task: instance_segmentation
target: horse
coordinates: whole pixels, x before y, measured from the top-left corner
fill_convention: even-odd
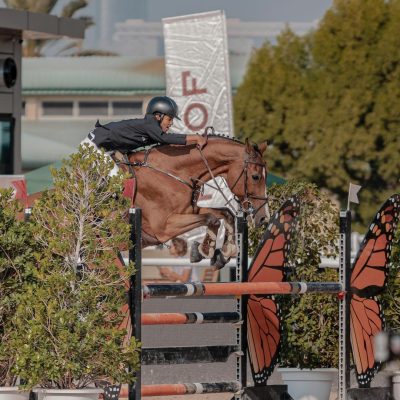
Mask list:
[[[207,145],[201,150],[194,145],[179,146],[167,145],[159,145],[144,151],[129,153],[125,159],[119,163],[123,170],[130,172],[136,179],[135,207],[142,208],[142,247],[161,244],[171,239],[198,227],[207,226],[207,231],[202,243],[191,247],[191,262],[197,262],[204,258],[212,258],[211,264],[220,269],[231,257],[236,255],[236,247],[234,237],[234,229],[235,217],[228,207],[214,208],[205,208],[197,206],[197,200],[205,183],[219,176],[225,178],[228,186],[244,211],[252,216],[257,227],[262,224],[266,217],[266,164],[262,157],[268,144],[254,145],[247,141],[243,143],[235,139],[218,135],[208,135]],[[221,250],[216,248],[216,238],[221,224],[220,220],[224,220],[225,236]]]

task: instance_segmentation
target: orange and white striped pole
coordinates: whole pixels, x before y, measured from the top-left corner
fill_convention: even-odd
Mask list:
[[[142,385],[141,390],[141,397],[158,396],[187,395],[192,394],[217,393],[235,393],[241,391],[241,383],[234,381],[232,382],[199,383],[166,384],[148,385]],[[118,398],[128,397],[128,393],[127,388],[122,387]]]
[[[193,282],[195,283],[175,284],[152,284],[144,285],[142,289],[144,298],[161,297],[223,296],[230,295],[237,296],[254,294],[265,295],[288,294],[313,293],[338,293],[343,291],[343,287],[341,283],[333,282],[244,282],[215,283],[209,283]]]
[[[238,323],[241,319],[239,312],[212,312],[208,313],[194,312],[189,313],[144,313],[141,317],[141,325],[168,325],[191,324],[218,323]]]

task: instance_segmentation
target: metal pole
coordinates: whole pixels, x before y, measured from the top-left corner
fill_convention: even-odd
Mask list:
[[[236,301],[236,310],[242,315],[242,324],[237,327],[236,338],[236,343],[240,348],[241,350],[237,357],[236,366],[236,380],[241,383],[242,388],[247,387],[247,297],[240,296]],[[247,282],[248,268],[248,230],[246,218],[246,213],[240,212],[237,216],[236,220],[237,246],[238,250],[236,272],[236,282]],[[242,393],[236,393],[234,397],[237,400],[242,398]]]
[[[350,260],[351,246],[351,210],[340,211],[340,246],[339,269],[339,282],[343,285],[344,294],[339,304],[339,368],[338,391],[338,400],[346,400],[347,396],[347,390],[350,386],[350,328],[349,315],[350,295],[349,291],[350,287],[351,259]]]
[[[130,234],[131,246],[129,252],[129,261],[134,263],[135,269],[135,274],[132,275],[130,279],[129,304],[133,334],[137,340],[141,341],[141,303],[142,301],[141,286],[141,226],[142,214],[141,209],[135,208],[131,208],[129,211],[129,219],[131,230]],[[136,375],[136,380],[134,385],[129,385],[129,400],[141,400],[141,374],[140,370]]]
[[[25,222],[29,221],[30,217],[31,219],[32,212],[32,208],[30,207],[28,207],[24,209],[24,220]]]

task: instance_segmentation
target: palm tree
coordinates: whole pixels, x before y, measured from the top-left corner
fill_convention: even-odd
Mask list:
[[[5,5],[9,8],[33,12],[50,14],[58,2],[58,0],[4,0]],[[39,57],[43,55],[43,47],[53,40],[50,39],[30,39],[25,41],[23,48],[23,57]],[[66,17],[70,18],[74,17],[77,12],[88,5],[89,0],[70,0],[64,7],[59,17]],[[96,50],[89,50],[83,51],[80,49],[81,45],[81,40],[75,40],[70,43],[59,52],[63,52],[75,48],[76,50],[72,55],[116,55],[113,53]],[[88,16],[80,16],[79,19],[84,20],[86,25],[86,29],[94,24],[93,19]]]

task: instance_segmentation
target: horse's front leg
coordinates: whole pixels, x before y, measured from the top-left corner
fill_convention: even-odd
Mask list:
[[[228,262],[231,257],[236,256],[237,252],[236,244],[235,239],[235,216],[230,210],[225,208],[221,209],[207,208],[201,208],[199,212],[202,213],[212,214],[219,219],[223,219],[225,228],[224,240],[221,249],[216,249],[212,258],[211,264],[217,269],[221,269]]]
[[[161,241],[165,241],[173,237],[175,237],[183,233],[201,226],[207,226],[207,231],[205,237],[201,245],[197,242],[192,246],[190,258],[192,262],[197,262],[204,258],[212,258],[214,255],[218,231],[221,224],[220,219],[220,214],[214,216],[214,209],[209,210],[213,212],[204,212],[197,214],[173,214],[169,216],[166,222],[162,238],[158,237]]]

